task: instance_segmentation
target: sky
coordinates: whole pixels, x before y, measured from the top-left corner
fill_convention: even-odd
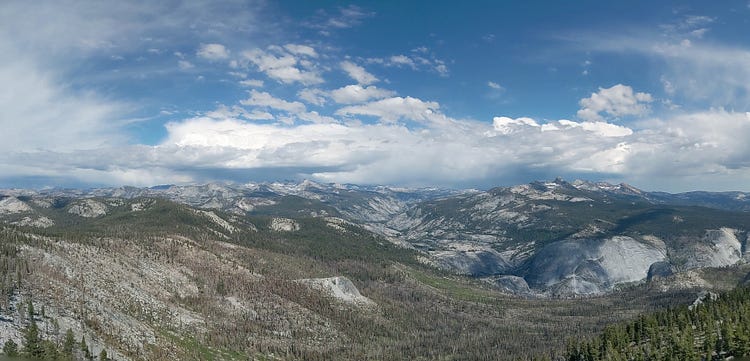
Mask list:
[[[643,189],[676,192],[695,190],[750,190],[750,20],[750,1],[480,1],[464,2],[430,1],[31,1],[0,1],[0,187],[42,188],[49,187],[146,186],[220,181],[245,182],[295,180],[422,187],[486,188],[557,178],[629,183]]]

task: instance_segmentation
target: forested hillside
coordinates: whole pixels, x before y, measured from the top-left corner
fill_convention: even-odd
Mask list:
[[[644,360],[685,361],[719,360],[750,355],[750,287],[742,287],[718,295],[709,293],[690,306],[673,307],[656,313],[641,316],[633,321],[609,326],[598,336],[590,340],[580,342],[572,341],[567,347],[565,358],[569,361],[622,360]]]

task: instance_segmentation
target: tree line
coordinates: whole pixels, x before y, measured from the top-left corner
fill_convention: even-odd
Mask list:
[[[624,360],[633,361],[649,360],[670,361],[688,361],[723,360],[732,357],[750,356],[750,287],[741,287],[719,295],[709,294],[700,301],[691,306],[672,307],[656,313],[641,316],[632,321],[609,326],[600,334],[592,339],[580,341],[570,341],[565,352],[565,360],[570,361]]]

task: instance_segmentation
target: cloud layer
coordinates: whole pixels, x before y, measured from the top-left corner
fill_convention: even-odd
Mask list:
[[[654,88],[642,89],[642,83],[594,82],[576,89],[569,113],[545,119],[513,108],[519,81],[500,77],[503,73],[452,80],[462,73],[454,61],[438,53],[443,44],[375,49],[349,49],[334,43],[335,32],[358,26],[377,14],[355,6],[339,7],[319,12],[292,31],[285,31],[282,20],[264,23],[263,3],[221,2],[221,21],[217,21],[213,1],[177,2],[173,8],[145,1],[91,5],[83,12],[75,1],[47,2],[40,8],[14,0],[0,4],[0,54],[0,82],[7,85],[0,89],[0,129],[0,184],[10,179],[49,179],[49,185],[70,184],[147,185],[198,181],[302,178],[338,182],[486,187],[560,176],[631,182],[645,188],[673,190],[745,188],[750,175],[750,116],[750,51],[740,46],[710,43],[714,17],[688,16],[660,27],[658,35],[631,32],[610,36],[578,34],[575,41],[585,55],[609,53],[643,57],[660,64]],[[456,117],[457,103],[431,96],[432,84],[446,84],[454,95],[473,87],[487,98],[508,101],[494,108],[482,107],[483,119]],[[585,60],[587,79],[592,79],[600,62]],[[134,89],[128,99],[110,88]],[[154,95],[141,97],[138,92],[154,85]],[[160,90],[175,93],[174,97],[158,98]],[[140,102],[157,104],[150,114]],[[153,113],[170,115],[155,123]],[[421,84],[423,79],[436,79],[441,83]],[[301,29],[318,34],[306,39]],[[170,102],[193,106],[182,110]],[[180,92],[189,81],[190,91]]]

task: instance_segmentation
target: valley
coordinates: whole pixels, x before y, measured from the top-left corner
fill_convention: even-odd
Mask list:
[[[0,340],[23,344],[23,332],[33,317],[43,338],[60,345],[68,328],[79,338],[84,337],[92,356],[105,350],[112,360],[214,360],[447,359],[510,360],[559,355],[569,338],[586,338],[600,332],[606,325],[670,306],[692,303],[703,290],[728,290],[747,281],[746,247],[750,215],[738,210],[736,195],[712,196],[710,209],[702,198],[656,196],[630,187],[558,180],[485,191],[375,187],[315,183],[225,184],[79,190],[5,190],[1,192],[3,298],[0,304]],[[36,311],[31,317],[26,312],[29,301]]]

